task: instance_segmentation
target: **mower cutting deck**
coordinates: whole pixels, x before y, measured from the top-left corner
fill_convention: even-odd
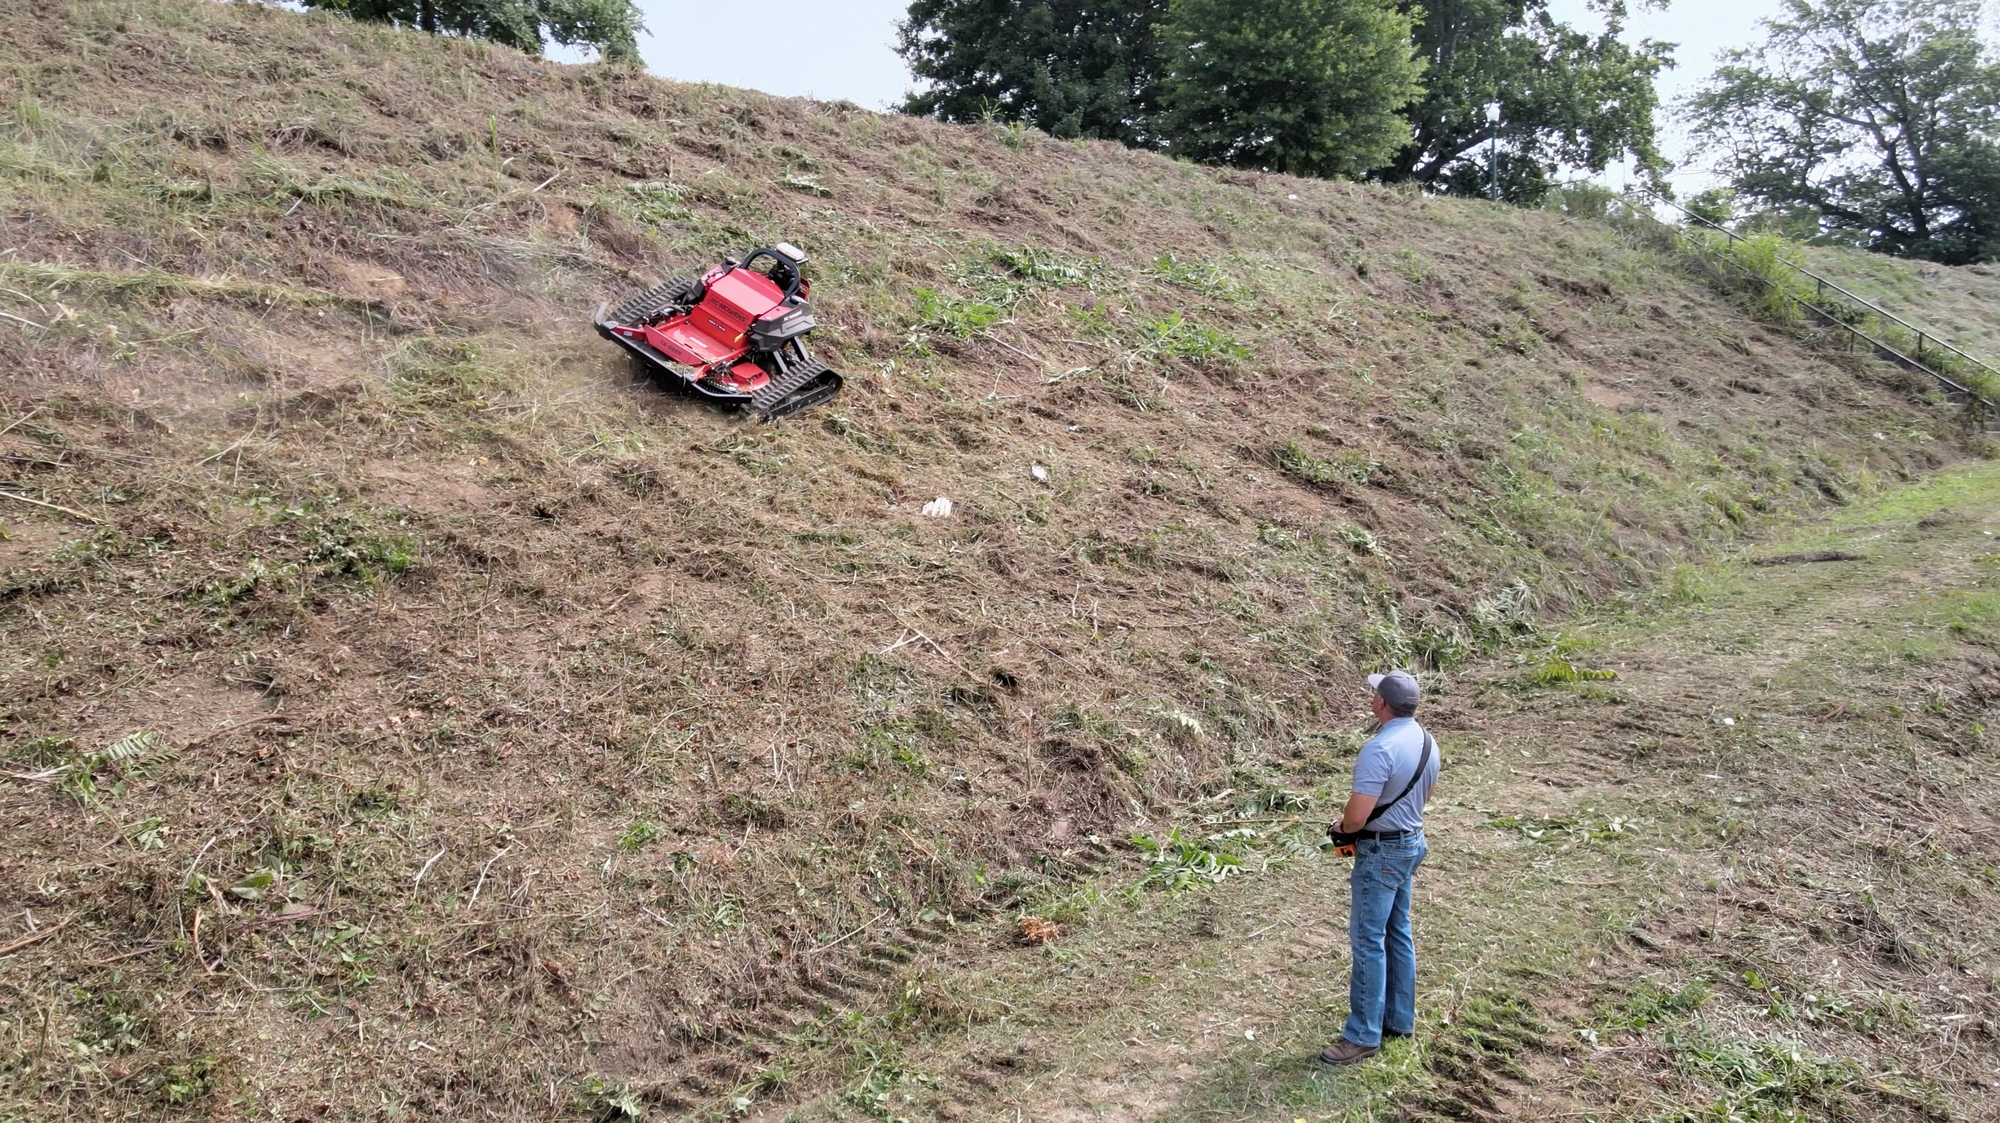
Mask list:
[[[719,401],[738,404],[766,420],[775,420],[835,396],[843,378],[808,352],[803,338],[815,328],[802,269],[807,255],[782,242],[774,247],[754,249],[740,261],[727,258],[696,281],[677,277],[628,300],[608,315],[601,304],[594,322],[599,333],[636,356],[658,381]],[[763,258],[772,262],[766,273],[751,268]]]

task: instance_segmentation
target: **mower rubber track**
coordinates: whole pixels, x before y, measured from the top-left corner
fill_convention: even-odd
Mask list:
[[[788,372],[768,382],[751,396],[748,408],[766,421],[774,421],[832,397],[843,385],[842,377],[820,360],[810,357],[790,365]]]
[[[665,309],[685,302],[699,287],[699,282],[688,278],[672,278],[655,287],[630,298],[611,313],[606,322],[627,326],[649,317]]]

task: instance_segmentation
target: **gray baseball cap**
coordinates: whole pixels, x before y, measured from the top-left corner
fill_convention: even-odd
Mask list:
[[[1413,676],[1400,669],[1383,674],[1372,674],[1366,677],[1370,688],[1392,707],[1401,709],[1416,706],[1420,700],[1421,692],[1419,685]]]

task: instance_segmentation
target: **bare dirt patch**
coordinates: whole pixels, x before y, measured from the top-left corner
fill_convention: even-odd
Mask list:
[[[373,303],[387,303],[410,296],[410,287],[404,276],[391,269],[363,262],[340,261],[332,263],[329,267],[334,289],[341,294]]]
[[[363,469],[367,482],[357,490],[372,500],[387,506],[402,506],[431,513],[455,512],[468,513],[488,509],[495,501],[495,492],[480,481],[481,457],[469,456],[462,460],[380,461],[367,464]]]
[[[1583,393],[1587,399],[1600,408],[1611,410],[1622,410],[1630,407],[1638,401],[1637,397],[1631,390],[1596,382],[1589,382],[1584,385]]]

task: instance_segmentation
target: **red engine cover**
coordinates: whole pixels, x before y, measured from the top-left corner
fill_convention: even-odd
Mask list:
[[[748,270],[734,269],[709,284],[706,297],[694,308],[693,316],[705,329],[739,344],[751,323],[770,312],[783,302],[783,292],[765,276]]]
[[[735,362],[747,352],[746,335],[750,324],[784,303],[783,291],[766,276],[736,267],[705,278],[706,296],[685,317],[675,317],[645,329],[646,342],[677,361],[704,368]]]

